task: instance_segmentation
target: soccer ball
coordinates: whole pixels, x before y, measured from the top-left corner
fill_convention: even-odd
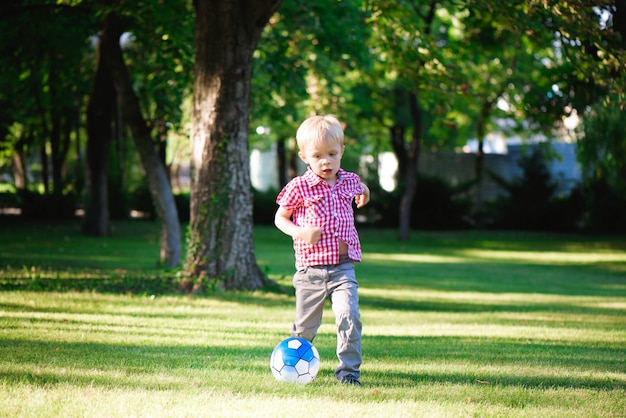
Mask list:
[[[274,349],[271,355],[270,362],[270,367],[273,375],[279,381],[306,384],[311,382],[316,376],[319,370],[320,364],[320,360],[318,351],[309,341],[302,338],[294,337],[290,337],[280,342]]]

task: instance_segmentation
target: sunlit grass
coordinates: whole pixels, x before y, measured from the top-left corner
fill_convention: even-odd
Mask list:
[[[571,253],[527,251],[523,252],[513,251],[483,250],[465,250],[458,251],[458,255],[454,256],[427,254],[398,254],[372,253],[366,254],[365,259],[369,261],[386,261],[384,262],[396,261],[412,263],[458,263],[481,262],[489,260],[505,260],[509,262],[530,262],[542,264],[553,264],[557,263],[580,264],[611,262],[617,262],[626,263],[626,255],[622,254],[610,253],[605,254],[599,253],[571,252]]]
[[[86,291],[48,292],[17,290],[0,292],[0,417],[213,417],[232,416],[279,417],[452,417],[626,417],[626,247],[623,239],[495,233],[416,233],[409,242],[397,243],[393,231],[363,230],[364,263],[357,265],[363,324],[363,388],[340,387],[334,377],[336,339],[333,314],[328,305],[316,344],[323,362],[320,375],[307,386],[278,384],[269,373],[269,356],[276,343],[289,334],[294,308],[290,286],[294,263],[290,239],[270,227],[259,227],[256,232],[258,263],[288,292],[215,292],[199,296],[151,293],[110,294]],[[0,247],[0,261],[26,265],[28,272],[45,270],[62,277],[63,259],[71,261],[73,272],[101,270],[103,278],[121,274],[139,278],[148,273],[171,274],[149,266],[157,253],[153,228],[143,231],[147,224],[132,224],[130,234],[118,229],[119,235],[90,251],[78,232],[57,227],[46,231],[44,245],[37,246],[37,234],[27,231],[16,238],[33,253],[23,256],[11,246]],[[58,257],[58,245],[64,245],[64,257]],[[93,251],[100,253],[98,262],[90,256]],[[1,264],[5,277],[10,270]],[[64,258],[70,251],[76,257]]]

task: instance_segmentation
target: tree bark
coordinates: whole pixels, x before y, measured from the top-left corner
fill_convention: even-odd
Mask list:
[[[174,198],[164,164],[151,137],[150,129],[142,115],[138,99],[133,90],[130,75],[124,61],[119,42],[120,37],[124,30],[124,26],[118,16],[112,13],[105,19],[102,37],[103,47],[103,53],[117,93],[125,122],[130,128],[135,145],[140,155],[141,161],[148,180],[151,194],[158,217],[161,223],[160,262],[169,267],[180,266],[182,250],[180,224]]]
[[[406,157],[404,161],[406,171],[404,175],[404,191],[400,202],[399,213],[399,240],[406,241],[409,239],[411,226],[410,222],[413,203],[417,191],[418,183],[418,163],[421,150],[422,112],[418,102],[417,90],[409,93],[409,107],[411,120],[413,125],[412,136],[408,152],[405,151]],[[426,37],[430,36],[433,27],[433,23],[438,2],[437,0],[430,0],[427,13],[423,17],[425,25],[424,33]],[[421,15],[418,11],[419,2],[411,3],[417,15]],[[419,67],[424,67],[426,61],[420,60],[415,64]]]
[[[474,212],[475,226],[480,229],[483,225],[484,215],[483,174],[484,170],[484,142],[486,135],[486,126],[492,106],[488,100],[484,100],[481,104],[481,109],[477,121],[477,134],[478,144],[475,156],[475,167],[476,191],[476,196]]]
[[[253,54],[262,30],[282,0],[195,0],[195,56],[192,128],[191,219],[185,272],[197,284],[209,282],[224,289],[259,289],[269,282],[256,263],[253,238],[252,197],[250,181],[248,145],[248,131],[252,64]]]
[[[277,154],[278,166],[279,188],[283,187],[288,183],[287,174],[287,155],[286,142],[285,138],[281,136],[277,141],[277,146],[276,150]]]
[[[412,207],[417,188],[418,178],[418,164],[421,146],[421,139],[422,117],[416,94],[410,92],[409,99],[410,111],[413,127],[411,140],[408,152],[405,159],[406,167],[404,192],[400,202],[399,213],[399,240],[406,241],[409,239],[411,226],[410,224]]]
[[[22,151],[16,151],[13,157],[12,171],[17,191],[21,191],[26,189],[28,183],[27,182],[26,167],[24,155]]]
[[[87,109],[87,128],[88,138],[86,148],[86,191],[85,214],[83,222],[83,232],[89,235],[100,236],[107,236],[109,232],[108,183],[108,151],[112,133],[111,129],[115,99],[115,91],[110,75],[105,66],[102,55],[102,39],[100,39],[97,48],[97,61],[95,78]]]

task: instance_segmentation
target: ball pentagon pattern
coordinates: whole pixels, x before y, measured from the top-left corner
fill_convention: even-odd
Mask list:
[[[290,337],[280,342],[274,349],[270,358],[270,366],[273,376],[279,381],[306,384],[311,382],[316,376],[319,370],[320,364],[319,354],[316,348],[308,341],[304,339],[296,337]]]

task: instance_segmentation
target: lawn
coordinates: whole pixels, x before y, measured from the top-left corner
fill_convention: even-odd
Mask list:
[[[361,229],[365,260],[356,267],[360,285],[364,360],[361,388],[339,386],[332,375],[336,361],[333,316],[329,305],[316,344],[323,362],[318,376],[309,386],[275,382],[268,367],[272,347],[289,334],[294,309],[290,283],[294,263],[290,239],[269,226],[255,228],[257,262],[280,286],[267,291],[226,293],[215,291],[193,296],[164,292],[175,273],[158,268],[158,227],[149,221],[116,222],[112,238],[82,237],[78,224],[3,222],[0,229],[0,417],[216,417],[237,416],[280,417],[452,417],[626,417],[626,237],[499,232],[414,232],[409,242],[397,242],[395,231]]]

